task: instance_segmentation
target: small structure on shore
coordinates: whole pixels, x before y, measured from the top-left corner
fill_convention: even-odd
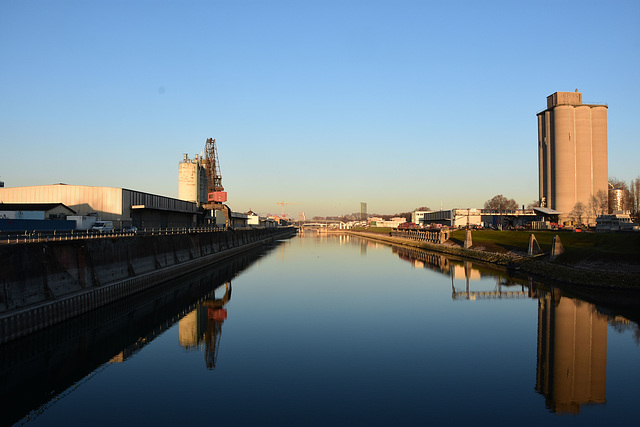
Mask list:
[[[534,256],[538,255],[542,253],[542,251],[540,247],[534,234],[531,234],[529,238],[528,247],[528,256]]]
[[[559,235],[555,235],[553,239],[550,258],[551,260],[555,260],[558,256],[564,253],[564,248],[561,242]]]

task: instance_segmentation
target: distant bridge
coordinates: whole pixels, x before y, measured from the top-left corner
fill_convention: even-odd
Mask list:
[[[321,228],[325,228],[331,226],[336,226],[339,228],[345,228],[346,223],[344,221],[336,220],[311,220],[307,221],[293,221],[298,227]]]

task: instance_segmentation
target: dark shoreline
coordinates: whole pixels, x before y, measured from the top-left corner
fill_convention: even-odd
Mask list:
[[[457,246],[419,242],[407,239],[375,233],[344,231],[347,234],[425,250],[460,257],[466,259],[487,263],[506,268],[509,272],[517,275],[524,274],[530,275],[537,279],[548,280],[558,284],[569,285],[581,290],[590,289],[599,291],[614,290],[618,291],[622,290],[640,294],[640,275],[636,273],[628,273],[619,270],[619,266],[601,266],[597,269],[587,269],[577,268],[555,262],[549,261],[548,256],[540,257],[526,257],[514,254],[504,254],[474,249],[467,249]]]

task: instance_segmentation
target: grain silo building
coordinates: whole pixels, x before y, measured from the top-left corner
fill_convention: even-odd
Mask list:
[[[547,97],[547,109],[537,114],[538,122],[539,186],[540,201],[542,206],[559,211],[561,221],[567,220],[576,203],[582,202],[587,217],[589,203],[593,196],[597,196],[600,191],[606,196],[608,189],[607,128],[607,104],[582,104],[582,93],[577,92],[557,92]]]
[[[187,154],[184,154],[183,161],[179,163],[179,186],[178,199],[187,201],[198,204],[207,203],[208,192],[207,177],[206,170],[202,156],[195,155],[195,159],[190,159]]]

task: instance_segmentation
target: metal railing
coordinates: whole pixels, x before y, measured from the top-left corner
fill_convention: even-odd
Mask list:
[[[0,232],[0,244],[51,242],[55,241],[72,240],[97,239],[129,237],[139,235],[167,235],[180,234],[203,233],[217,232],[226,230],[228,228],[216,227],[167,227],[163,228],[145,228],[134,231],[124,231],[120,230],[111,232],[104,232],[93,230],[82,230],[54,231],[50,232],[33,230],[20,233]]]

